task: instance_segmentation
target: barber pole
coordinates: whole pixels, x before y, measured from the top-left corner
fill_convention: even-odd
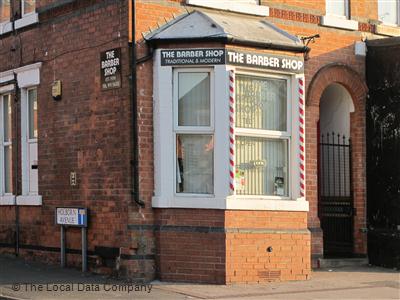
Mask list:
[[[305,117],[304,84],[304,80],[303,78],[299,78],[298,82],[299,86],[299,144],[300,174],[300,196],[303,197],[305,196]]]
[[[229,73],[229,116],[230,122],[229,129],[230,151],[230,158],[229,156],[230,164],[229,168],[230,178],[230,190],[233,195],[235,191],[235,131],[234,133],[235,127],[235,78],[233,69]]]

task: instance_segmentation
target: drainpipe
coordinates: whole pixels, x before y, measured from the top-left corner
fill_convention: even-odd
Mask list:
[[[14,129],[15,139],[13,143],[13,147],[15,147],[15,158],[12,154],[13,159],[11,160],[15,163],[14,178],[14,188],[15,194],[17,197],[19,187],[18,186],[18,154],[19,150],[18,143],[18,134],[17,136],[18,128],[18,111],[19,93],[19,89],[17,77],[17,73],[13,72],[14,77],[13,81],[14,85]],[[14,210],[15,208],[15,256],[19,257],[20,243],[20,224],[19,207],[15,201]],[[13,12],[10,20],[12,25],[12,31],[15,39],[17,36],[17,32],[15,26],[15,21],[17,17],[16,13],[13,8]],[[14,47],[10,51],[17,51]]]
[[[14,153],[16,154],[13,160],[15,164],[14,179],[15,177],[14,190],[16,196],[18,193],[18,153],[19,149],[18,144],[18,138],[17,134],[18,126],[18,111],[19,93],[19,89],[17,77],[17,73],[14,73],[14,126],[15,142],[12,144],[15,145],[15,149]],[[15,254],[18,258],[19,254],[19,247],[20,249],[19,241],[20,229],[19,210],[19,206],[15,202]]]
[[[131,0],[131,10],[132,22],[131,27],[132,37],[132,41],[131,48],[132,46],[131,69],[131,95],[132,117],[132,154],[133,158],[132,163],[132,180],[133,188],[132,195],[135,202],[140,208],[145,206],[144,202],[140,198],[139,175],[139,158],[138,125],[138,118],[137,116],[138,112],[137,105],[138,107],[137,94],[137,59],[136,40],[135,36],[136,28],[136,0]]]

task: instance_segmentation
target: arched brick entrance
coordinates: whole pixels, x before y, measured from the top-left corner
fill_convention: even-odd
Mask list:
[[[354,218],[354,254],[366,254],[366,235],[364,229],[366,226],[366,166],[365,115],[365,103],[367,92],[367,88],[365,83],[361,76],[347,65],[339,64],[330,64],[320,69],[314,76],[307,89],[306,110],[306,174],[307,178],[306,187],[306,196],[310,205],[310,210],[308,220],[308,225],[312,235],[312,256],[314,262],[323,255],[323,239],[318,212],[318,142],[317,125],[320,118],[320,102],[322,94],[327,87],[333,83],[339,84],[346,88],[351,95],[355,110],[350,116],[350,135],[353,147],[352,159],[353,163],[353,170],[352,174],[353,178],[354,206],[356,210],[356,214]]]

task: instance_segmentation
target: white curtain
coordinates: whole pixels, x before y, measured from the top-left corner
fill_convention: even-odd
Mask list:
[[[237,194],[250,195],[265,195],[288,196],[288,139],[279,138],[263,137],[236,136],[236,170]],[[260,129],[280,132],[287,131],[287,81],[283,79],[266,78],[246,75],[236,75],[236,128],[242,128],[255,129],[256,131]]]
[[[236,167],[240,176],[244,177],[243,184],[237,188],[237,194],[250,195],[265,195],[288,196],[288,172],[287,168],[288,154],[288,145],[287,140],[281,139],[271,139],[239,136],[236,139]]]
[[[242,128],[263,129],[268,130],[283,131],[287,131],[287,110],[286,105],[287,97],[287,89],[286,80],[278,79],[268,79],[259,77],[243,75],[237,75],[236,86],[236,127]]]

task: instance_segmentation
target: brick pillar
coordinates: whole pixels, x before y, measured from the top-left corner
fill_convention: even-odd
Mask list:
[[[311,233],[311,252],[313,267],[317,267],[316,263],[317,259],[322,257],[323,253],[323,236],[318,215],[318,148],[317,125],[319,118],[319,103],[317,104],[313,103],[312,105],[307,105],[306,108],[306,178],[306,197],[309,202],[308,227]]]

